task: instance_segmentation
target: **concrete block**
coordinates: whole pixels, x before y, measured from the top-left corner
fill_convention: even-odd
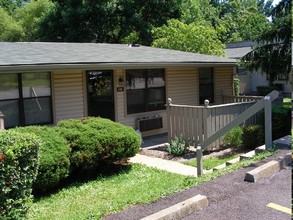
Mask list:
[[[255,154],[255,150],[254,150],[252,151],[251,151],[245,154],[240,155],[240,161],[246,159],[248,159],[254,157],[256,153]]]
[[[265,145],[263,145],[261,146],[256,148],[255,150],[255,154],[257,154],[261,153],[266,150],[265,147]]]
[[[281,169],[279,161],[272,160],[274,161],[271,161],[246,173],[245,178],[244,180],[247,181],[252,182],[256,182],[261,179],[264,178],[265,178],[277,172]]]
[[[222,169],[226,167],[226,163],[222,164],[213,168],[213,171],[216,171]]]
[[[277,148],[281,149],[284,148],[291,148],[292,143],[292,139],[291,135],[288,135],[284,137],[276,140],[273,142]]]
[[[235,158],[226,162],[226,164],[227,166],[240,162],[240,157],[236,157],[238,158]]]
[[[196,195],[196,196],[179,203],[172,206],[166,209],[160,211],[151,215],[141,219],[142,220],[173,220],[180,219],[198,210],[200,210],[208,206],[208,201],[206,196],[198,195]]]
[[[292,153],[290,153],[286,154],[283,158],[279,158],[281,159],[280,161],[280,165],[281,169],[283,169],[287,166],[291,164],[292,164]]]

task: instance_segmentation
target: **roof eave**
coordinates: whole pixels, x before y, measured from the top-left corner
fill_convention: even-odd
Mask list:
[[[22,72],[43,70],[50,71],[58,70],[73,69],[92,69],[101,68],[105,69],[130,68],[154,68],[158,67],[162,68],[162,67],[166,68],[173,67],[199,67],[214,66],[212,67],[221,66],[232,66],[230,67],[236,66],[237,62],[154,62],[150,63],[84,63],[62,64],[45,64],[47,63],[41,64],[27,64],[5,65],[0,65],[0,73],[7,72],[16,72],[20,71]]]

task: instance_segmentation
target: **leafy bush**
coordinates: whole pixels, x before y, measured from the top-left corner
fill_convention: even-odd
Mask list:
[[[291,108],[286,106],[282,107],[278,106],[279,107],[275,106],[272,109],[272,136],[273,140],[283,137],[290,134],[291,128]],[[264,128],[265,126],[265,116],[264,111],[263,111],[260,116],[260,121]]]
[[[238,77],[234,77],[233,80],[234,90],[234,94],[235,96],[239,96],[240,90],[240,79]]]
[[[61,121],[57,124],[59,132],[68,142],[71,149],[70,158],[72,170],[85,170],[95,168],[101,163],[109,163],[125,159],[134,155],[139,151],[141,140],[140,136],[130,127],[117,123],[111,121],[111,120],[99,118],[88,117],[86,118]]]
[[[241,127],[239,126],[237,126],[233,128],[233,129],[226,133],[226,134],[223,139],[223,142],[225,146],[236,147],[240,146],[242,143],[242,136],[243,132]]]
[[[260,96],[265,96],[267,95],[274,90],[278,90],[277,91],[280,89],[276,86],[258,86],[257,89],[257,95]]]
[[[40,150],[40,154],[39,167],[37,177],[33,185],[33,189],[37,192],[45,192],[52,189],[58,185],[62,179],[66,178],[69,174],[70,169],[69,150],[70,150],[66,141],[62,136],[57,132],[55,127],[39,126],[29,126],[16,128],[14,130],[21,132],[32,133],[36,134],[40,139],[42,143]]]
[[[38,155],[40,143],[36,136],[32,134],[19,133],[14,131],[1,131],[0,134],[0,202],[0,213],[1,219],[23,219],[27,212],[31,198],[32,185],[37,173],[38,161]]]
[[[249,126],[243,127],[243,144],[245,148],[250,149],[255,149],[255,148],[264,144],[264,131],[262,126],[260,125],[251,125]]]
[[[177,136],[172,140],[171,141],[170,145],[167,146],[167,151],[170,152],[168,153],[172,155],[179,156],[185,154],[187,150],[187,145],[186,147],[185,141],[182,136],[181,134],[179,137]]]

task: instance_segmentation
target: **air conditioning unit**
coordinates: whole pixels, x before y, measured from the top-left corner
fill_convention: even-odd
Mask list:
[[[154,117],[149,117],[136,119],[136,126],[141,132],[146,131],[157,129],[163,128],[163,124],[162,117],[158,116]]]

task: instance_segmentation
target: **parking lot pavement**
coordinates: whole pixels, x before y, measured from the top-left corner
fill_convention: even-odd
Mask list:
[[[291,219],[291,167],[286,167],[285,169],[267,178],[255,183],[249,183],[239,179],[233,182],[232,186],[226,186],[231,190],[225,195],[219,196],[215,196],[215,194],[222,194],[226,189],[213,188],[214,193],[209,193],[205,194],[210,202],[209,206],[205,209],[192,214],[184,218],[184,220],[199,219],[209,219],[226,220],[231,219],[252,220],[287,220]],[[225,187],[223,184],[221,187]]]
[[[207,197],[209,205],[203,210],[191,214],[183,219],[188,220],[200,219],[233,220],[288,220],[292,217],[288,214],[267,206],[270,202],[286,208],[291,208],[291,166],[287,166],[279,172],[267,178],[262,179],[255,183],[244,181],[245,174],[250,171],[272,160],[278,159],[280,156],[284,156],[288,153],[292,153],[291,149],[286,150],[284,149],[270,157],[250,166],[222,176],[213,180],[172,195],[164,197],[151,204],[137,205],[128,209],[104,218],[106,220],[114,220],[118,219],[137,220],[167,208],[194,196],[199,194]]]

